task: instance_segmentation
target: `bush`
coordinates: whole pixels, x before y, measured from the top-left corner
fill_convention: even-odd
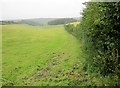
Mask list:
[[[119,53],[120,47],[120,29],[119,31],[120,23],[120,2],[88,2],[84,4],[88,7],[84,10],[83,15],[82,21],[80,22],[79,26],[75,27],[71,25],[65,25],[65,29],[70,33],[75,35],[78,39],[82,41],[83,45],[84,45],[83,48],[86,58],[86,63],[87,69],[91,71],[95,71],[99,72],[103,75],[114,74],[119,74],[120,66],[118,60],[119,59],[120,59]]]

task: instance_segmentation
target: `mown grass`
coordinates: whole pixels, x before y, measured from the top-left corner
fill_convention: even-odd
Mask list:
[[[104,77],[99,74],[100,73],[85,71],[84,68],[86,62],[85,55],[86,55],[83,51],[84,43],[83,43],[79,41],[73,36],[66,31],[65,31],[63,26],[38,26],[18,25],[5,25],[3,26],[2,27],[2,82],[3,86],[6,85],[19,85],[26,86],[24,85],[31,86],[111,86],[115,85],[117,81],[114,76],[108,76]]]
[[[79,60],[80,54],[80,45],[78,40],[74,37],[65,31],[63,26],[47,26],[39,27],[35,26],[19,25],[3,25],[2,28],[2,67],[3,71],[2,75],[3,79],[3,85],[37,85],[35,86],[44,85],[53,85],[51,86],[60,85],[68,85],[69,81],[75,79],[74,76],[70,78],[69,75],[72,70],[73,66],[78,64],[78,62],[82,64]],[[75,67],[73,70],[76,69]],[[78,74],[77,71],[76,74]]]

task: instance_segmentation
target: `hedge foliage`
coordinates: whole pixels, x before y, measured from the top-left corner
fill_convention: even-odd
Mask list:
[[[120,2],[88,2],[83,4],[87,5],[83,12],[83,16],[81,21],[79,25],[75,27],[72,25],[65,25],[65,29],[70,33],[76,36],[79,40],[83,42],[84,46],[83,45],[84,51],[82,52],[86,53],[86,64],[84,69],[88,69],[92,71],[96,71],[105,76],[105,75],[112,74],[120,74],[120,63],[119,65],[120,53]]]

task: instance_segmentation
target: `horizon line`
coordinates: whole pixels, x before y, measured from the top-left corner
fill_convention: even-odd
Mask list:
[[[35,19],[41,19],[41,18],[45,19],[49,18],[47,19],[53,19],[57,18],[55,19],[64,18],[80,18],[80,15],[79,17],[77,16],[75,17],[43,17],[37,18],[39,17],[35,18],[22,18],[10,19],[0,19],[0,21],[11,21],[18,20],[22,20]]]

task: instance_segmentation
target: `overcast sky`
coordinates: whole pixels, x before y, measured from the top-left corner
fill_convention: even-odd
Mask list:
[[[84,6],[82,3],[86,1],[90,1],[88,0],[0,0],[0,20],[18,19],[37,18],[51,18],[68,17],[78,17],[80,16],[80,12],[83,10]]]

